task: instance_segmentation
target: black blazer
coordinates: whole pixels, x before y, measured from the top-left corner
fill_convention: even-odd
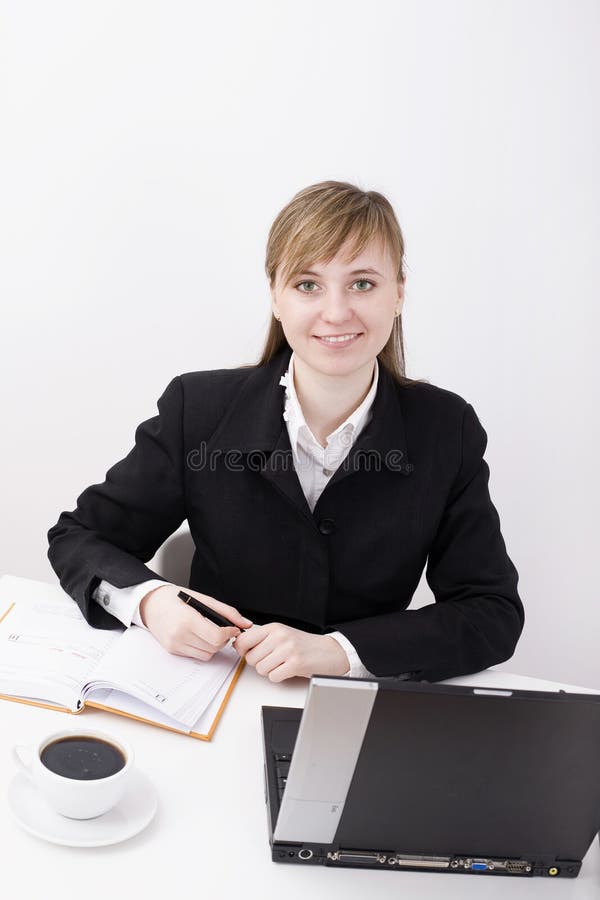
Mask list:
[[[174,377],[158,401],[159,414],[139,424],[131,452],[110,468],[103,483],[90,486],[77,498],[76,510],[62,513],[48,533],[48,556],[64,590],[76,601],[87,621],[97,628],[116,628],[121,624],[90,596],[102,578],[120,588],[160,576],[144,565],[187,517],[195,549],[188,586],[233,605],[259,625],[276,620],[316,634],[338,630],[351,641],[368,670],[383,677],[410,671],[415,679],[437,680],[481,670],[511,657],[524,623],[523,607],[517,591],[518,574],[506,551],[498,516],[488,491],[489,468],[483,457],[488,438],[472,406],[455,393],[424,382],[399,387],[382,365],[370,420],[310,512],[296,472],[283,414],[285,391],[279,382],[292,352],[286,345],[267,365],[192,372]],[[426,576],[436,602],[416,610],[407,609],[427,563]]]

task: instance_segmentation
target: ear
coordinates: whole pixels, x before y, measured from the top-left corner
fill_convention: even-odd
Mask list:
[[[397,295],[398,297],[397,306],[399,306],[401,313],[405,297],[405,283],[399,281],[397,284]]]
[[[279,315],[279,308],[277,305],[277,294],[274,287],[270,287],[269,290],[271,294],[271,311],[275,317],[276,316]]]

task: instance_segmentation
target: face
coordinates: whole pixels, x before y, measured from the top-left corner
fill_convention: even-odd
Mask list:
[[[349,245],[344,245],[329,263],[312,264],[285,286],[281,285],[278,274],[275,286],[271,291],[273,312],[279,316],[288,343],[306,365],[323,374],[348,375],[365,366],[372,366],[375,358],[385,345],[390,335],[396,311],[401,310],[404,296],[402,284],[397,281],[395,268],[387,250],[378,241],[374,241],[349,263],[345,258]],[[344,338],[336,341],[326,341],[327,337]]]

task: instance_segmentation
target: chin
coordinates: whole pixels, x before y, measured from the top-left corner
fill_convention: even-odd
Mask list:
[[[309,354],[304,358],[304,362],[312,368],[324,374],[337,375],[349,375],[374,362],[374,357],[367,356],[355,357],[351,358],[349,354],[346,358],[341,352],[335,359],[335,357],[328,360],[314,354]]]

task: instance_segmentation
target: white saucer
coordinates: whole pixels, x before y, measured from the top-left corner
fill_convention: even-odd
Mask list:
[[[157,805],[156,790],[148,777],[135,768],[131,774],[129,785],[121,801],[105,814],[92,819],[82,820],[70,819],[55,812],[23,773],[18,773],[11,781],[8,790],[8,802],[12,813],[21,827],[34,836],[58,844],[81,847],[93,847],[109,845],[128,839],[138,833],[150,823],[156,813]]]

